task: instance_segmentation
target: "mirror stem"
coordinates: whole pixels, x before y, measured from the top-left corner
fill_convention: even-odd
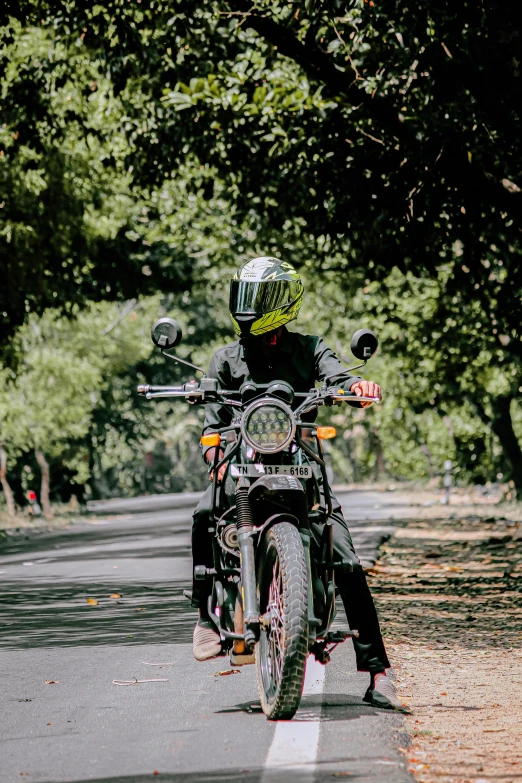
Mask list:
[[[324,388],[327,388],[326,381],[334,377],[341,377],[351,372],[356,369],[358,369],[366,365],[368,361],[364,361],[359,364],[347,369],[340,372],[334,373],[324,378],[323,383]]]
[[[175,355],[169,354],[166,350],[162,350],[162,354],[195,370],[201,372],[203,376],[207,376],[205,370],[187,361],[182,359]]]

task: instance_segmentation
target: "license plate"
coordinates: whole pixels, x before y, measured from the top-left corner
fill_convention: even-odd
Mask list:
[[[290,475],[299,478],[312,478],[312,470],[311,466],[287,466],[265,465],[259,464],[250,464],[240,465],[234,464],[230,466],[231,475],[236,477],[240,476],[257,477],[261,475]]]

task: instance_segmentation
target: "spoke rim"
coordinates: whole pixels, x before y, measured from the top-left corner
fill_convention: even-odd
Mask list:
[[[268,593],[266,610],[270,613],[270,626],[263,629],[262,634],[264,638],[265,658],[266,666],[263,667],[263,677],[265,688],[265,692],[270,700],[275,699],[282,677],[284,654],[284,608],[283,581],[279,558],[277,554],[273,562],[271,579]]]

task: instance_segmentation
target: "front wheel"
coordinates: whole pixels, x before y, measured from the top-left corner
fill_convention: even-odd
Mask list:
[[[259,694],[263,711],[270,720],[291,719],[298,708],[303,688],[308,648],[308,582],[304,549],[300,535],[296,527],[288,522],[279,522],[269,529],[262,542],[258,570],[258,584],[260,613],[263,621],[256,651],[256,664]]]

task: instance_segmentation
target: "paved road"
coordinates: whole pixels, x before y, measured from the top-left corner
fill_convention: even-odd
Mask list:
[[[304,698],[294,721],[270,724],[259,710],[254,667],[243,667],[239,675],[214,676],[229,667],[226,657],[199,664],[192,658],[190,644],[195,615],[181,594],[190,577],[188,510],[173,510],[81,522],[70,530],[37,536],[27,541],[10,539],[0,550],[0,669],[2,681],[0,724],[0,783],[22,780],[37,783],[93,781],[112,783],[142,783],[153,780],[177,782],[316,783],[341,777],[395,783],[411,781],[397,747],[405,742],[401,716],[372,709],[361,702],[368,676],[357,674],[350,641],[338,648],[328,668],[309,663]],[[351,524],[355,544],[365,559],[371,559],[377,545],[389,529],[385,518],[401,511],[390,507],[385,493],[355,492],[338,497]],[[129,680],[134,678],[168,680],[124,686],[112,685],[114,679]]]

